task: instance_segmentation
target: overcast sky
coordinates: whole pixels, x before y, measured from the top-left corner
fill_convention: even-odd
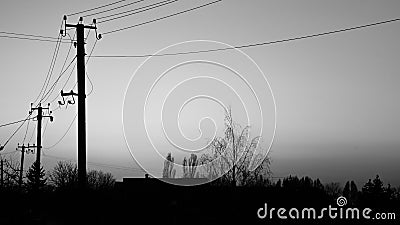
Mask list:
[[[243,54],[235,50],[175,57],[166,56],[155,59],[137,58],[91,58],[87,65],[87,71],[95,89],[87,99],[87,143],[89,167],[110,171],[119,179],[128,176],[143,176],[139,169],[128,170],[128,168],[139,168],[132,158],[130,152],[148,146],[148,141],[134,134],[151,136],[164,152],[175,151],[160,135],[161,120],[157,120],[161,114],[166,118],[166,127],[183,102],[196,95],[211,95],[231,106],[240,123],[246,123],[245,108],[250,112],[251,124],[259,133],[260,124],[264,123],[265,148],[270,143],[274,118],[272,99],[268,86],[262,76],[269,82],[275,98],[277,125],[275,140],[270,152],[273,176],[306,175],[320,179],[324,182],[354,180],[361,184],[378,174],[386,181],[399,186],[400,134],[399,76],[400,40],[400,21],[388,24],[315,38],[242,49]],[[290,38],[398,18],[400,9],[400,1],[347,1],[310,1],[225,0],[199,10],[135,28],[104,35],[96,44],[92,55],[140,55],[151,54],[175,44],[196,40],[210,41],[176,45],[163,51],[171,52],[223,47],[227,44],[235,46]],[[0,38],[1,109],[0,124],[25,118],[30,107],[44,83],[56,43]],[[109,3],[109,1],[34,1],[4,0],[0,8],[0,31],[58,37],[63,15]],[[223,123],[223,111],[217,102],[201,98],[189,102],[181,114],[182,133],[193,139],[199,137],[199,120],[206,116],[214,117],[218,134]],[[209,1],[177,1],[167,6],[98,25],[98,32],[102,33],[143,22],[203,4]],[[43,146],[48,147],[57,142],[64,134],[76,114],[76,104],[54,111],[54,122],[48,124],[43,139]],[[149,88],[162,73],[170,67],[190,60],[210,60],[227,66],[223,67],[202,63],[175,70],[163,77],[149,96],[148,129],[156,131],[147,135],[142,132],[144,104]],[[72,159],[76,158],[76,124],[56,147],[44,151],[45,155]],[[61,44],[50,86],[54,82],[67,55],[69,44]],[[252,86],[259,97],[264,114],[261,121],[256,101],[250,89],[228,67],[237,70]],[[24,139],[25,125],[6,146],[4,152],[11,152]],[[166,102],[168,113],[162,114],[160,105],[170,89],[186,79],[185,84],[169,95],[176,100]],[[212,136],[215,128],[211,120],[202,120],[201,127],[203,141]],[[17,126],[0,127],[0,143],[3,144]],[[69,71],[60,80],[49,100],[56,98],[68,77]],[[95,42],[94,32],[90,32],[85,51],[88,55]],[[136,128],[129,124],[125,142],[122,121],[128,122],[142,121]],[[248,106],[242,107],[240,100],[229,87],[215,78],[225,81],[240,94]],[[63,91],[70,91],[77,80],[74,71]],[[46,169],[53,166],[57,159],[43,156]],[[146,0],[126,9],[148,5],[158,1]],[[30,139],[35,123],[31,121],[26,140]],[[78,16],[70,16],[67,23],[77,23]],[[72,48],[67,63],[74,57],[76,49]],[[35,156],[28,155],[26,165],[30,164]],[[126,89],[128,102],[123,110]],[[90,25],[92,16],[83,21]],[[87,94],[92,89],[87,81]],[[56,100],[50,108],[57,108]],[[35,143],[36,132],[30,143]],[[11,154],[16,160],[20,154]],[[173,122],[168,129],[175,129]],[[178,133],[171,130],[171,137]],[[162,169],[161,160],[159,167],[159,175]]]

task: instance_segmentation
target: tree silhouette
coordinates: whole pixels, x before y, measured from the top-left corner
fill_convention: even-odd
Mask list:
[[[49,180],[52,185],[59,189],[67,189],[75,187],[77,184],[78,175],[77,166],[74,164],[70,162],[66,161],[59,161],[57,164],[49,174]]]
[[[175,176],[176,170],[172,167],[174,167],[174,157],[172,157],[171,153],[168,153],[168,154],[164,163],[163,174],[163,178],[175,178]]]
[[[183,177],[186,178],[194,178],[196,174],[196,170],[198,165],[197,155],[192,153],[188,161],[186,158],[187,157],[184,157],[183,164]]]
[[[379,206],[384,206],[390,203],[390,197],[388,194],[388,189],[383,186],[383,183],[378,174],[376,177],[371,182],[371,179],[363,186],[362,191],[361,202],[366,205]]]
[[[276,183],[275,186],[277,188],[281,188],[282,186],[282,182],[280,178]]]
[[[59,190],[64,190],[73,189],[77,187],[78,183],[78,172],[76,164],[66,161],[59,161],[57,164],[49,174],[49,179],[51,184],[55,186]],[[93,190],[108,190],[114,187],[115,180],[112,174],[97,170],[91,170],[87,172],[87,183],[89,188]]]
[[[342,189],[340,183],[336,182],[330,182],[332,183],[325,184],[324,188],[327,195],[332,199],[336,199],[341,195],[342,191]]]
[[[102,171],[96,170],[90,170],[87,174],[88,184],[89,188],[91,188],[95,190],[109,190],[114,187],[115,181],[115,180],[112,174],[110,173],[106,173]]]
[[[39,163],[34,162],[29,169],[27,173],[27,181],[28,189],[31,190],[35,190],[37,191],[43,189],[46,185],[47,180],[45,171],[42,165],[41,167]],[[36,176],[39,175],[39,177]]]
[[[9,157],[9,159],[6,159],[2,158],[3,162],[3,187],[1,188],[6,188],[13,189],[18,184],[19,180],[19,167],[20,167],[19,163],[14,161],[12,157]]]
[[[206,152],[200,156],[200,163],[202,170],[200,175],[209,179],[213,179],[221,177],[215,182],[221,184],[235,186],[263,185],[267,182],[267,178],[270,174],[270,160],[265,150],[259,148],[259,144],[260,136],[250,138],[250,126],[246,126],[243,128],[233,120],[231,110],[226,112],[225,119],[225,129],[223,137],[215,137],[211,142]]]
[[[350,199],[350,183],[351,182],[347,181],[343,190],[343,196],[347,198],[348,199]]]
[[[357,187],[354,181],[351,181],[350,186],[350,205],[356,205],[357,201],[358,203],[359,196],[359,192]]]
[[[348,200],[348,204],[352,206],[357,204],[358,198],[359,192],[358,194],[358,189],[354,181],[347,181],[343,190],[343,196]]]
[[[371,180],[370,178],[366,184],[365,183],[362,189],[362,192],[365,194],[372,194],[374,190],[372,189],[374,189],[374,185]]]
[[[376,175],[375,179],[373,181],[373,192],[378,195],[384,194],[383,193],[384,191],[383,186],[383,182],[380,180],[379,175]]]

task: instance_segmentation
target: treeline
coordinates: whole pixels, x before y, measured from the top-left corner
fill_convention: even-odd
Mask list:
[[[1,191],[7,191],[25,193],[33,193],[34,191],[47,192],[71,190],[78,188],[78,172],[76,164],[68,161],[59,161],[54,168],[46,172],[43,167],[34,162],[25,173],[21,173],[19,164],[14,162],[11,160],[3,160],[2,178],[0,188]],[[115,179],[111,173],[98,170],[89,170],[87,173],[87,187],[91,190],[109,190],[113,188],[115,183]],[[37,174],[39,174],[39,178],[37,180]]]
[[[390,184],[384,185],[384,183],[377,174],[374,179],[369,179],[360,189],[354,181],[348,181],[343,185],[337,182],[322,184],[319,179],[314,180],[309,177],[298,178],[297,176],[290,176],[279,180],[275,182],[271,182],[266,186],[288,195],[295,194],[299,196],[308,196],[309,199],[317,199],[317,203],[325,199],[333,203],[338,197],[342,196],[347,199],[347,206],[359,206],[383,208],[389,208],[393,206],[400,206],[400,186],[396,188],[391,186]]]

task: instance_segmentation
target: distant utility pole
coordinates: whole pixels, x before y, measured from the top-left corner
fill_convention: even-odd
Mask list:
[[[0,165],[1,169],[0,167],[1,173],[1,179],[0,177],[1,181],[1,186],[3,189],[4,185],[3,168],[4,170],[3,163],[3,158],[0,158],[1,162],[0,164],[2,165]]]
[[[33,108],[33,103],[31,103],[31,109],[30,113],[32,113],[32,111],[36,110],[38,111],[37,116],[37,141],[36,146],[37,150],[36,155],[36,161],[35,163],[37,164],[36,179],[37,184],[39,184],[40,178],[40,168],[41,148],[42,148],[41,141],[41,135],[42,119],[46,117],[49,117],[51,122],[53,121],[53,117],[50,115],[43,115],[43,110],[47,110],[51,115],[51,111],[49,111],[50,102],[48,105],[48,107],[44,108],[41,106],[41,102],[37,108]]]
[[[34,148],[36,147],[35,145],[31,145],[25,146],[24,143],[21,147],[18,143],[17,151],[19,149],[21,149],[21,156],[20,167],[19,182],[19,186],[20,190],[22,186],[23,176],[24,158],[24,155],[25,153],[30,154],[28,153],[33,153],[33,150],[30,148]]]
[[[97,26],[88,26],[83,24],[83,19],[81,16],[77,24],[66,24],[67,17],[64,15],[65,30],[60,32],[64,35],[66,35],[67,26],[68,27],[76,28],[76,33],[77,41],[76,39],[77,57],[77,83],[78,93],[76,94],[71,91],[69,94],[73,96],[75,95],[78,96],[78,136],[78,154],[77,158],[78,162],[77,164],[78,168],[78,181],[80,189],[85,189],[87,181],[86,174],[86,169],[87,165],[86,158],[86,120],[85,116],[86,112],[85,99],[86,99],[85,88],[86,90],[85,81],[86,77],[85,68],[85,29],[94,29],[97,35]],[[69,95],[61,93],[63,97]],[[96,24],[96,20],[93,20],[93,24],[97,25]],[[102,37],[99,35],[98,40]]]

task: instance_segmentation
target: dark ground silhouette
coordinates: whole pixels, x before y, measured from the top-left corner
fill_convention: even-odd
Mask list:
[[[312,207],[318,210],[329,205],[337,207],[336,201],[337,197],[342,195],[347,198],[348,207],[369,207],[375,212],[396,212],[398,217],[400,203],[399,190],[389,186],[385,186],[378,176],[366,182],[364,186],[358,189],[353,181],[348,181],[341,190],[332,191],[330,185],[323,185],[318,179],[314,180],[308,177],[299,178],[295,176],[290,176],[276,182],[268,182],[261,185],[232,187],[231,185],[218,182],[214,182],[198,186],[185,187],[168,184],[156,178],[127,178],[120,182],[116,182],[112,188],[96,187],[80,192],[72,186],[66,188],[50,189],[43,189],[40,193],[22,192],[15,188],[2,188],[1,193],[1,224],[149,224],[225,224],[229,223],[240,224],[398,224],[399,219],[382,221],[372,220],[357,220],[331,219],[327,218],[320,220],[315,219],[285,220],[278,219],[275,215],[274,219],[259,219],[256,211],[266,203],[271,207],[297,208]]]

